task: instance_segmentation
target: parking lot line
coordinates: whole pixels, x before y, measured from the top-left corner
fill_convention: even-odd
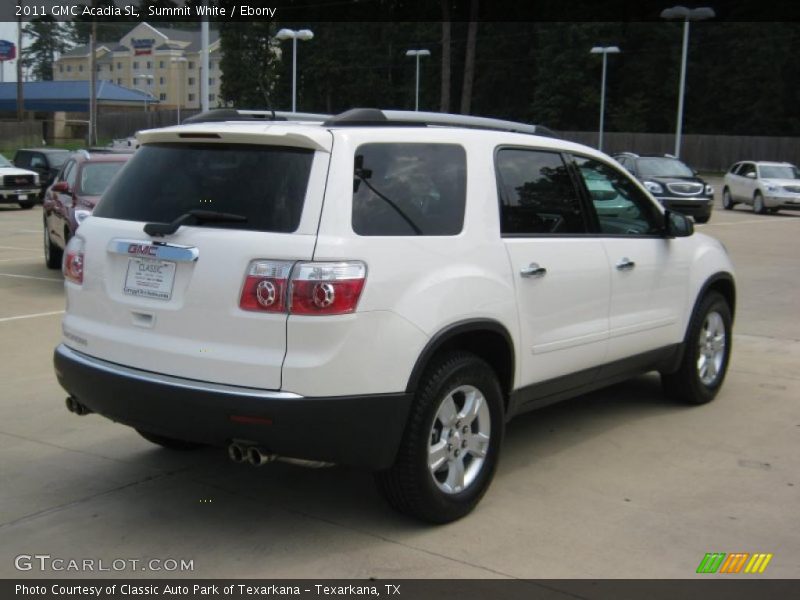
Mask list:
[[[8,317],[4,317],[0,318],[0,322],[4,322],[18,320],[49,316],[57,315],[65,313],[64,309],[59,311],[55,311],[14,316]]]
[[[754,220],[737,221],[719,222],[715,222],[713,226],[738,225],[753,224],[757,224],[790,223],[800,223],[800,220],[796,219],[752,219]]]
[[[23,257],[8,258],[0,259],[0,262],[29,261],[42,259],[44,255],[31,255],[33,256]]]
[[[0,277],[1,276],[16,278],[31,279],[36,280],[49,281],[63,283],[63,279],[50,278],[34,276],[5,273],[0,273]]]

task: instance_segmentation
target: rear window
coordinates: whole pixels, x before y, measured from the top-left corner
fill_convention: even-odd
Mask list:
[[[466,154],[462,146],[450,144],[397,143],[362,144],[356,151],[355,161],[352,226],[355,233],[364,236],[452,236],[461,232],[464,218],[466,187]]]
[[[204,227],[274,232],[294,232],[299,225],[313,157],[313,150],[271,146],[232,144],[198,144],[165,143],[144,145],[134,154],[127,166],[112,183],[94,211],[95,216],[124,220],[147,222],[171,222],[191,210],[198,209],[236,214],[246,218],[246,222],[205,222]]]

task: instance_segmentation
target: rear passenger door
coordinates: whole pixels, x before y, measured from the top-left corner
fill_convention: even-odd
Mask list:
[[[690,256],[690,245],[685,238],[667,239],[664,234],[664,216],[654,203],[628,175],[611,165],[594,158],[575,156],[574,161],[596,214],[598,232],[609,261],[611,296],[609,315],[609,343],[607,361],[612,362],[668,347],[682,340],[681,319],[687,309]]]
[[[520,327],[520,388],[571,375],[526,396],[533,398],[585,384],[594,378],[596,367],[604,361],[607,347],[609,299],[610,295],[609,267],[601,239],[590,235],[585,209],[564,156],[558,152],[530,148],[507,147],[496,150],[495,156],[500,212],[501,233],[514,279]]]

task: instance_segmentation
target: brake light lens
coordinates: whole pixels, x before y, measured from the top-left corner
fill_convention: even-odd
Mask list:
[[[286,261],[257,260],[250,263],[240,297],[240,308],[244,310],[276,313],[287,312],[287,294],[288,282],[293,263]]]
[[[62,272],[66,280],[79,285],[83,284],[84,264],[84,239],[77,237],[73,237],[68,243],[65,249],[62,267]]]
[[[300,315],[331,315],[353,313],[356,308],[366,279],[366,265],[358,260],[348,262],[326,263],[319,262],[299,263],[295,266],[292,276],[290,293],[291,297],[290,313]]]
[[[325,262],[303,262],[295,264],[289,261],[255,260],[249,264],[239,303],[241,309],[250,311],[304,315],[332,315],[352,313],[356,308],[366,280],[366,265],[361,261]]]

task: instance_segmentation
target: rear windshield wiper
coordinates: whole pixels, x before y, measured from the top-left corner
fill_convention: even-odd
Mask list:
[[[179,227],[188,221],[193,221],[197,223],[208,222],[238,222],[243,223],[248,221],[246,216],[235,214],[198,209],[187,211],[170,223],[147,223],[144,227],[144,232],[153,237],[160,237],[173,234],[179,229]]]

